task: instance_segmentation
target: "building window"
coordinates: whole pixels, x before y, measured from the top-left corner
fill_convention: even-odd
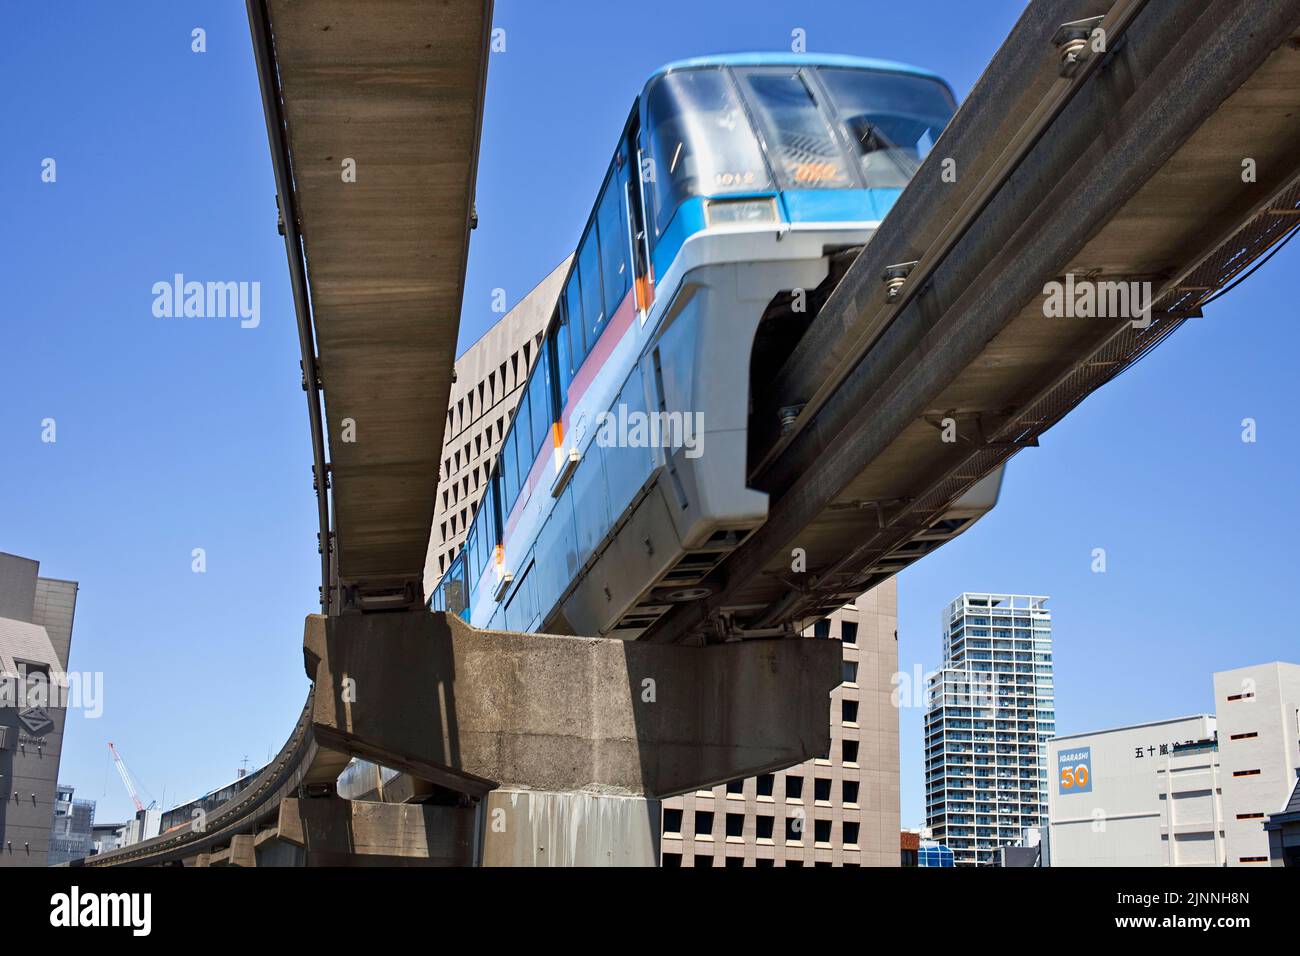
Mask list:
[[[858,715],[858,702],[846,700],[842,702],[842,723],[847,724],[856,724]]]
[[[1258,769],[1249,770],[1233,771],[1233,777],[1241,777],[1258,775],[1262,772]]]
[[[744,867],[744,861],[743,857],[733,856],[731,857],[727,857],[725,861],[725,867],[732,868]]]
[[[772,858],[766,858],[760,857],[755,860],[755,866],[759,868],[774,868],[775,864],[775,860]]]
[[[842,681],[846,683],[857,683],[858,663],[851,661],[843,661]]]
[[[756,795],[760,798],[769,798],[773,797],[775,774],[768,773],[759,775],[756,779]]]
[[[802,794],[803,778],[799,776],[791,776],[787,775],[786,780],[785,795],[787,800],[801,800]]]
[[[842,800],[845,805],[856,805],[858,801],[860,785],[857,781],[844,781],[842,787]]]
[[[1236,815],[1236,819],[1240,820],[1259,819],[1264,818],[1264,813],[1260,812],[1254,813],[1245,813]]]
[[[845,822],[843,825],[843,841],[846,846],[855,846],[859,843],[860,823],[856,822]]]
[[[761,816],[756,817],[756,837],[760,840],[772,840],[774,829],[774,816]]]
[[[663,814],[663,833],[680,834],[683,815],[682,809],[664,809]]]
[[[814,820],[814,834],[815,842],[819,844],[829,844],[831,840],[831,828],[832,824],[830,820]]]
[[[727,813],[725,817],[726,836],[729,838],[742,838],[744,827],[744,814],[736,813]]]
[[[1227,701],[1231,702],[1254,699],[1254,692],[1245,692],[1245,693],[1229,696],[1227,697]]]
[[[803,867],[803,863],[802,860],[794,859],[787,859],[785,863],[785,867]]]
[[[682,859],[681,854],[675,853],[663,853],[662,866],[665,868],[680,868]]]
[[[831,798],[831,780],[827,778],[816,778],[814,786],[814,799],[818,802],[829,802]]]
[[[743,795],[744,787],[744,779],[740,779],[736,780],[730,781],[726,784],[726,793],[733,795]]]
[[[1238,740],[1255,738],[1259,737],[1257,732],[1249,732],[1247,733],[1243,733],[1231,735],[1230,740]]]
[[[819,639],[828,639],[830,636],[830,619],[823,619],[816,622],[814,626],[814,638]]]
[[[712,867],[714,864],[712,856],[696,854],[694,858],[694,865],[696,868],[705,867]]]
[[[856,622],[844,621],[841,624],[841,634],[844,644],[857,645],[858,625]]]
[[[855,741],[845,740],[842,744],[842,759],[845,764],[856,764],[858,759],[859,749],[859,742]]]
[[[710,811],[697,811],[695,814],[695,829],[694,831],[696,838],[707,838],[711,839],[714,820],[714,812]]]
[[[1268,862],[1268,857],[1264,856],[1252,856],[1248,857],[1239,857],[1239,862],[1244,863],[1253,863]]]
[[[802,832],[805,822],[803,817],[787,817],[785,821],[785,839],[787,843],[797,843],[801,842],[802,836]]]

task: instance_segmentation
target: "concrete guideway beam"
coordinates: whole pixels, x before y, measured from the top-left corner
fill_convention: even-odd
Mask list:
[[[789,766],[826,751],[830,743],[827,710],[830,692],[841,681],[841,650],[837,642],[804,639],[731,643],[707,647],[645,645],[614,640],[478,631],[452,615],[422,611],[307,618],[304,639],[305,664],[316,685],[311,714],[312,732],[321,745],[407,772],[479,797],[500,786],[552,791],[662,797]]]

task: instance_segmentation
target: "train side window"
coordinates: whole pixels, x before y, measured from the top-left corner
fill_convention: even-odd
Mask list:
[[[575,377],[587,353],[585,342],[583,312],[581,290],[581,279],[576,261],[573,270],[565,290],[566,328],[568,339],[571,377]]]
[[[512,428],[508,433],[501,447],[499,462],[503,483],[502,488],[503,496],[501,509],[503,521],[509,513],[518,494],[519,484],[515,461],[515,438],[516,430]]]
[[[629,237],[625,204],[627,163],[615,163],[607,180],[598,209],[598,220],[603,281],[605,317],[612,317],[628,293],[630,269],[628,261]]]
[[[572,370],[568,353],[568,330],[557,308],[557,316],[553,322],[546,346],[547,351],[550,352],[552,365],[555,371],[555,384],[557,391],[558,408],[562,411],[565,405],[568,391],[572,378]]]
[[[518,404],[513,415],[511,430],[516,435],[515,446],[517,457],[518,480],[520,489],[524,487],[532,462],[533,457],[531,453],[535,446],[532,440],[532,433],[529,390],[525,382],[525,387],[520,390]]]
[[[529,467],[540,451],[545,447],[547,437],[550,433],[553,419],[551,397],[550,348],[542,347],[528,387],[532,429],[532,455],[529,461]]]
[[[446,610],[455,614],[461,614],[467,606],[465,590],[464,559],[463,554],[454,561],[445,578]]]
[[[593,220],[579,252],[579,264],[584,322],[584,333],[587,354],[591,351],[603,330],[607,317],[603,305],[599,240],[597,223]]]
[[[467,535],[464,548],[466,557],[466,565],[469,587],[467,591],[467,599],[472,592],[473,584],[478,580],[478,543],[476,531],[471,526],[471,532]]]

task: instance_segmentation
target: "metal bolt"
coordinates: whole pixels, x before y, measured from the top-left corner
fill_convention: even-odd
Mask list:
[[[886,267],[882,275],[882,279],[886,287],[887,300],[891,302],[898,298],[912,269],[916,266],[917,262],[900,263]]]

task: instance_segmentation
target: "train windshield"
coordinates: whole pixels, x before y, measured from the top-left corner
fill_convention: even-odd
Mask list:
[[[654,200],[656,235],[665,230],[681,202],[688,197],[768,190],[772,188],[760,148],[735,91],[722,69],[695,69],[669,73],[657,79],[648,92],[647,113],[653,161],[641,173]]]
[[[847,131],[859,166],[869,188],[904,188],[952,116],[955,105],[947,88],[940,82],[920,76],[859,69],[821,67],[816,72],[830,95],[830,104]]]

